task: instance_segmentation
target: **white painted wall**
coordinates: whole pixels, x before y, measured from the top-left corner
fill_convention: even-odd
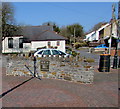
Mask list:
[[[58,46],[57,45],[57,41],[32,41],[31,44],[31,49],[32,51],[36,51],[38,49],[36,48],[41,48],[47,46],[45,47],[50,48],[48,46],[48,42],[51,42],[51,46],[56,47],[57,46],[58,48],[60,50],[64,52],[65,52],[65,40],[60,40],[60,46]]]
[[[96,32],[92,32],[86,35],[86,39],[84,40],[91,41],[92,41],[92,37],[91,36]]]
[[[65,40],[61,40],[63,41],[60,41],[60,46],[58,46],[58,49],[64,52],[66,52],[65,47]]]
[[[23,52],[25,53],[26,52],[30,52],[31,50],[31,43],[23,43]]]
[[[116,23],[113,23],[113,26],[112,31],[113,37],[118,37],[117,34],[117,27]]]
[[[18,53],[23,51],[23,49],[21,48],[19,48],[19,38],[23,38],[23,36],[18,36],[20,37],[12,37],[13,39],[13,48],[8,48],[8,38],[12,38],[10,37],[6,37],[2,42],[2,53],[7,53],[18,52]]]
[[[96,40],[99,40],[99,31],[96,31],[96,35],[95,36]]]
[[[48,49],[48,43],[49,41],[33,41],[30,43],[23,43],[23,48],[19,48],[19,38],[23,38],[23,36],[19,37],[12,37],[13,39],[13,48],[8,48],[8,37],[4,38],[6,39],[2,41],[2,53],[9,53],[18,52],[16,53],[25,52],[36,51],[38,47],[39,48],[44,47],[46,46]],[[58,40],[60,41],[60,45],[58,47],[57,45],[57,41],[50,41],[51,42],[51,46],[56,47],[56,46],[59,48],[56,48],[64,52],[65,52],[65,40]]]
[[[89,41],[97,40],[98,39],[97,36],[98,33],[94,31],[86,35],[86,40]]]

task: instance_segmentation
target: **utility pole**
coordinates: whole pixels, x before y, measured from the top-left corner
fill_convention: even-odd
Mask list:
[[[75,44],[75,39],[76,37],[75,36],[75,31],[76,33],[75,28],[74,26],[74,42]]]
[[[118,5],[118,20],[120,21],[120,0],[119,0]],[[120,22],[119,22],[119,23],[120,23]]]
[[[109,55],[111,51],[111,47],[112,37],[112,20],[111,22],[111,28],[110,35],[110,39],[108,40],[109,42]]]
[[[119,0],[118,5],[118,26],[117,24],[118,32],[118,41],[120,47],[120,41],[119,43],[120,39],[120,0]],[[119,58],[118,68],[120,68],[120,55]],[[120,53],[119,49],[120,51],[120,48],[118,48],[118,53],[119,51]]]
[[[111,24],[111,29],[110,33],[109,46],[109,55],[111,51],[111,45],[112,41],[113,31],[112,32],[113,28],[113,23],[115,19],[115,13],[114,15],[115,9],[115,5],[113,3],[112,8],[112,18],[110,22]]]
[[[116,32],[117,30],[117,35],[118,37],[116,41],[116,46],[114,58],[113,63],[113,68],[116,69],[119,67],[120,67],[120,56],[119,59],[119,66],[118,63],[118,46],[120,34],[119,31],[119,25],[120,21],[119,23],[120,18],[119,20],[120,16],[120,8],[119,10],[120,6],[120,0],[119,0],[118,5],[118,20],[115,19],[116,23],[115,21],[117,28]]]

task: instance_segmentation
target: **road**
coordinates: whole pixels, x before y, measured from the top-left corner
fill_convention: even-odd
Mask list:
[[[79,53],[80,53],[81,58],[82,57],[95,59],[93,60],[95,60],[95,62],[91,64],[94,65],[99,65],[100,55],[101,54],[96,53],[92,53],[88,52],[88,49],[84,49],[82,50],[74,50]],[[114,56],[113,58],[111,55],[110,60],[110,65],[112,68],[113,64]]]

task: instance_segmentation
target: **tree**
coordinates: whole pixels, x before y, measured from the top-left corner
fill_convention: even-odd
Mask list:
[[[72,35],[75,35],[75,37],[81,37],[82,38],[83,37],[83,33],[84,33],[82,25],[76,23],[76,24],[71,25],[67,26],[67,28],[68,32]]]
[[[60,34],[67,38],[69,38],[71,34],[68,32],[67,27],[63,26],[60,28]]]
[[[71,41],[71,34],[68,32],[67,27],[64,26],[60,28],[60,35],[61,35],[67,38],[68,40],[67,39],[67,44],[71,43],[72,39]]]
[[[53,26],[53,30],[58,33],[60,33],[60,29],[57,25],[56,23],[52,22],[49,21],[49,22],[42,23],[44,24],[42,25]]]
[[[109,22],[100,22],[94,25],[94,27],[89,31],[95,31],[101,27],[103,25],[107,24]]]
[[[77,23],[76,24],[65,26],[67,27],[62,27],[60,30],[60,34],[68,38],[68,43],[72,43],[80,40],[80,38],[83,38],[84,32],[82,25],[81,25]]]
[[[60,33],[60,29],[54,22],[53,29],[54,31],[58,33]]]
[[[5,2],[3,2],[2,5],[2,10],[1,8],[2,16],[2,40],[6,39],[4,38],[6,37],[10,37],[16,35],[17,35],[21,32],[19,32],[20,30],[19,26],[17,26],[15,25],[14,14],[14,9],[11,3]]]

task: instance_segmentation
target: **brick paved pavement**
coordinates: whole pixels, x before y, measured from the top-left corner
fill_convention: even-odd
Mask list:
[[[19,87],[8,93],[4,96],[2,97],[2,101],[3,107],[118,107],[118,93],[117,74],[117,70],[114,70],[114,72],[108,73],[110,74],[97,72],[96,75],[96,79],[94,83],[95,84],[87,84],[75,83],[66,81],[50,79],[45,79],[39,80],[35,78],[30,80],[24,84]],[[29,79],[29,77],[23,77],[5,76],[3,73],[3,92],[5,92],[10,89],[23,82],[24,81]],[[97,75],[98,73],[98,77]]]
[[[75,83],[66,81],[51,79],[45,79],[39,80],[35,78],[32,79],[23,84],[22,85],[7,93],[2,98],[2,103],[3,107],[118,107],[118,70],[111,69],[111,72],[108,73],[100,72],[97,71],[98,66],[95,66],[96,71],[95,76],[94,83],[92,84],[87,84]],[[3,71],[2,78],[2,91],[3,93],[20,84],[29,79],[31,78],[29,77],[9,76],[5,76],[5,68],[3,68],[2,73]]]

